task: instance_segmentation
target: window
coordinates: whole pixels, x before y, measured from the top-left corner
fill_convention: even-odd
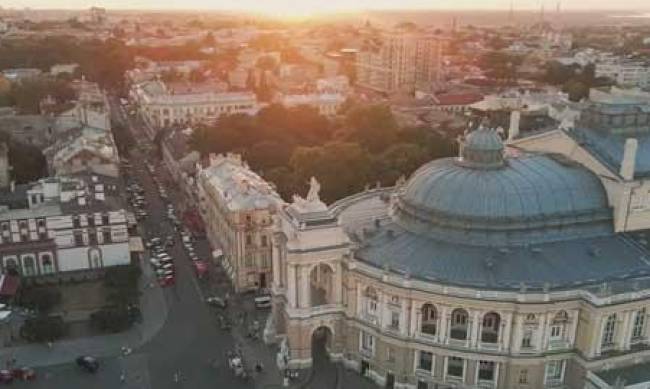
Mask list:
[[[366,313],[371,315],[375,315],[377,311],[377,300],[378,300],[376,292],[374,289],[369,287],[366,291]]]
[[[400,313],[398,312],[391,311],[391,322],[390,327],[395,330],[399,330],[400,322]]]
[[[245,257],[245,266],[248,267],[254,267],[253,258],[252,254],[248,253],[247,253]]]
[[[246,234],[246,245],[252,245],[252,237],[249,233],[247,236]]]
[[[103,214],[102,217],[102,223],[103,225],[107,225],[110,224],[109,219],[109,215],[107,214]]]
[[[95,219],[94,215],[89,215],[87,219],[88,223],[88,226],[93,227],[95,226]]]
[[[559,339],[562,337],[563,327],[564,326],[558,325],[554,325],[552,326],[551,327],[551,331],[550,336],[552,341],[553,340]]]
[[[361,350],[364,351],[369,352],[373,352],[374,348],[374,337],[371,335],[365,332],[361,332]]]
[[[479,367],[478,376],[479,380],[492,381],[494,380],[495,372],[495,363],[492,361],[480,361],[479,363]]]
[[[83,246],[84,244],[83,235],[82,231],[74,231],[73,233],[74,237],[74,241],[76,246]]]
[[[564,365],[564,361],[560,360],[554,361],[549,361],[546,366],[545,376],[545,380],[547,384],[562,381],[563,369]]]
[[[108,243],[112,243],[112,237],[110,228],[109,228],[102,230],[103,242],[104,244]]]
[[[457,357],[448,357],[447,375],[452,377],[463,378],[464,372],[464,359]]]
[[[524,348],[531,348],[532,346],[532,341],[533,331],[530,329],[526,329],[524,332],[522,339],[522,343],[521,347]]]
[[[636,315],[634,321],[632,336],[633,339],[644,338],[645,334],[646,309],[644,308],[636,312]]]
[[[35,261],[33,256],[26,256],[24,257],[23,258],[23,274],[26,276],[31,276],[36,274],[36,266]]]
[[[437,331],[437,313],[435,307],[431,304],[425,304],[422,309],[421,324],[421,332],[428,335],[436,335]]]
[[[432,372],[433,368],[433,354],[430,352],[423,351],[419,351],[418,366],[417,364],[419,370],[423,370],[428,372]]]
[[[268,240],[267,236],[263,235],[261,238],[261,246],[263,247],[267,247],[268,245]]]
[[[94,230],[89,230],[88,233],[88,237],[89,245],[91,245],[96,246],[98,243],[97,232]]]
[[[528,371],[527,369],[523,369],[519,371],[519,378],[518,380],[519,384],[528,384]]]
[[[41,256],[41,258],[42,270],[43,274],[49,274],[54,272],[53,263],[51,255],[47,254],[45,254]]]
[[[417,389],[429,389],[429,386],[427,382],[426,381],[418,380],[417,387]]]
[[[37,226],[40,228],[45,228],[46,226],[45,219],[38,219],[37,222]]]
[[[616,319],[616,314],[612,314],[607,317],[603,331],[601,346],[605,346],[613,344],[614,337],[615,333]]]
[[[72,219],[73,224],[73,228],[80,228],[81,224],[80,225],[80,220],[79,216],[73,216]]]
[[[391,347],[387,347],[386,350],[386,361],[389,362],[395,362],[395,353],[393,348]]]

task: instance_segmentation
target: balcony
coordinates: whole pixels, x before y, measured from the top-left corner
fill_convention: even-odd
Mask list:
[[[492,380],[485,380],[479,379],[477,386],[478,388],[483,389],[492,389],[496,388],[496,385],[494,381]]]

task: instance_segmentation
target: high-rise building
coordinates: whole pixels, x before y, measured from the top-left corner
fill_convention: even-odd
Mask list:
[[[436,36],[411,33],[385,34],[378,40],[372,42],[358,53],[356,66],[357,70],[357,85],[380,92],[389,93],[400,91],[411,91],[416,88],[423,89],[429,89],[432,84],[439,81],[441,66],[441,57],[444,39]]]

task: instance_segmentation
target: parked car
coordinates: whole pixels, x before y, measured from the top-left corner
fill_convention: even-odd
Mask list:
[[[11,384],[13,381],[13,376],[10,370],[0,370],[0,383],[5,384]]]
[[[159,279],[159,285],[163,287],[175,285],[175,278],[172,276],[166,276],[166,277]]]
[[[271,297],[270,293],[264,292],[257,294],[254,298],[254,303],[256,308],[259,309],[264,309],[271,308]]]
[[[210,296],[212,297],[207,297],[205,301],[209,305],[220,308],[225,309],[227,306],[227,301],[226,299],[215,296]]]
[[[99,363],[97,359],[93,357],[89,356],[79,356],[76,360],[77,365],[82,369],[90,373],[96,373],[99,368]]]
[[[19,380],[26,381],[31,381],[36,379],[36,375],[35,370],[29,367],[22,367],[20,368],[15,368],[11,370],[12,377]]]

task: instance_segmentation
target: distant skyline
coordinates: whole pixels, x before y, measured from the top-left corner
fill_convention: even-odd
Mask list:
[[[110,9],[153,9],[162,10],[166,9],[183,10],[226,10],[260,12],[279,15],[304,15],[342,11],[399,9],[404,10],[435,9],[448,10],[489,10],[510,9],[511,0],[362,0],[239,0],[235,1],[221,0],[186,0],[182,1],[148,0],[4,0],[1,5],[6,8],[61,9],[86,9],[96,5]],[[650,10],[650,0],[563,0],[560,7],[564,10],[633,10],[646,11]],[[556,9],[558,2],[554,0],[543,1],[537,0],[515,0],[511,2],[515,10],[539,9],[543,3],[545,9],[551,11]]]

